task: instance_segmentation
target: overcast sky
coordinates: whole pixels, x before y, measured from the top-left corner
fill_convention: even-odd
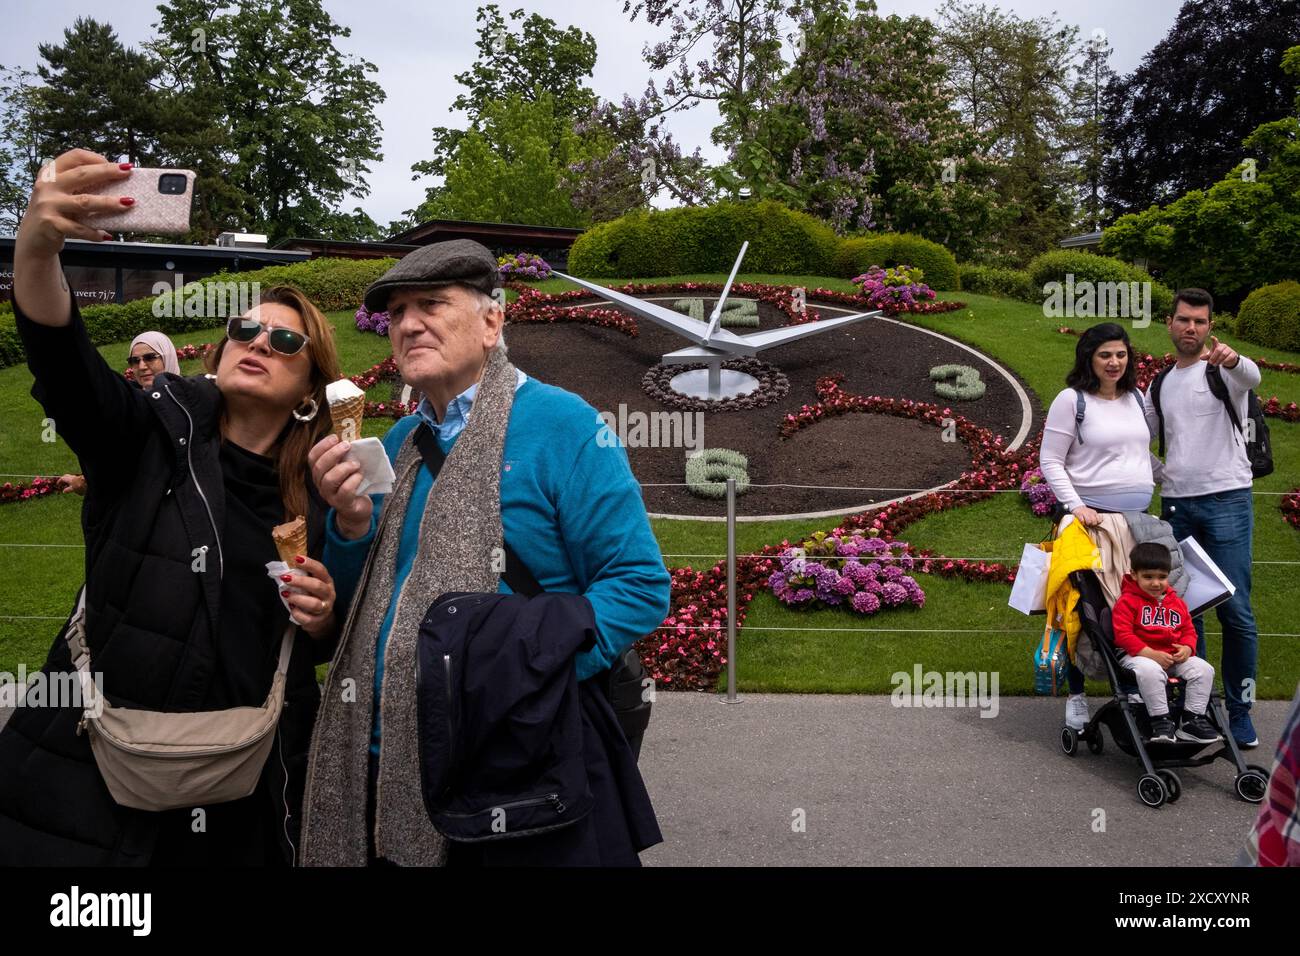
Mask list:
[[[376,165],[369,178],[371,194],[359,204],[382,226],[422,201],[425,182],[412,181],[411,164],[428,156],[431,129],[437,125],[460,126],[464,116],[448,111],[458,89],[453,77],[474,62],[477,1],[463,0],[323,0],[335,20],[353,31],[339,46],[376,64],[387,98],[377,111],[383,127],[383,162]],[[649,74],[641,55],[643,45],[660,39],[660,32],[647,27],[643,20],[633,23],[622,12],[623,0],[499,0],[503,15],[520,7],[552,19],[560,26],[578,25],[597,40],[598,57],[591,85],[598,95],[612,99],[643,92]],[[151,35],[157,4],[151,0],[39,0],[0,0],[5,30],[0,37],[0,65],[36,68],[39,42],[61,42],[62,32],[80,14],[111,23],[122,42],[135,47]],[[1117,72],[1130,72],[1171,27],[1181,0],[1101,0],[1060,5],[1042,0],[1008,0],[995,5],[1026,18],[1058,11],[1063,20],[1076,24],[1085,38],[1098,28],[1104,30],[1114,52],[1110,63]],[[722,160],[721,151],[709,143],[709,132],[718,118],[708,103],[669,119],[668,127],[687,152],[699,145],[711,163]],[[933,16],[940,0],[879,1],[879,12]]]

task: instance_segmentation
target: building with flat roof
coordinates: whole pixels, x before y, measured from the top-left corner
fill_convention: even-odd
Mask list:
[[[309,252],[255,247],[112,241],[97,242],[68,239],[60,256],[79,305],[114,302],[121,303],[151,296],[157,283],[164,282],[170,287],[222,272],[238,272],[308,260],[311,256]],[[0,237],[0,301],[9,301],[12,296],[12,278],[15,237]]]
[[[447,220],[429,220],[380,242],[310,238],[286,238],[269,248],[256,242],[259,237],[223,233],[226,244],[196,245],[144,242],[67,240],[61,257],[80,304],[129,301],[153,295],[154,285],[163,281],[170,287],[221,272],[237,272],[325,257],[368,258],[401,257],[419,247],[443,240],[466,238],[480,242],[498,256],[526,251],[541,256],[556,269],[566,269],[568,249],[583,230],[574,228]],[[12,293],[13,237],[0,237],[0,301],[10,300]]]

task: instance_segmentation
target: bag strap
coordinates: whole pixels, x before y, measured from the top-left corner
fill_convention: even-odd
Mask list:
[[[65,641],[68,647],[82,687],[84,708],[92,710],[95,689],[90,668],[91,659],[85,631],[85,584],[78,591],[77,603],[65,633]],[[297,625],[290,619],[283,634],[277,664],[277,674],[286,674],[290,662]]]
[[[1081,425],[1084,420],[1085,414],[1085,396],[1082,389],[1076,389],[1076,408],[1075,419],[1076,439],[1080,445],[1084,444],[1081,432]]]
[[[506,569],[501,576],[514,593],[530,597],[543,593],[543,589],[527,566],[511,547],[508,541],[503,539],[503,548],[506,560]],[[414,431],[413,440],[432,478],[436,479],[446,459],[446,455],[442,450],[427,423],[422,420]]]
[[[1211,391],[1224,405],[1230,420],[1235,429],[1244,436],[1244,431],[1242,423],[1234,406],[1227,388],[1223,380],[1220,368],[1214,365],[1208,365],[1206,371],[1207,384]]]
[[[1167,366],[1158,373],[1150,385],[1148,393],[1157,415],[1158,421],[1158,456],[1164,459],[1166,448],[1164,420],[1160,399],[1160,392],[1163,380],[1174,366]]]

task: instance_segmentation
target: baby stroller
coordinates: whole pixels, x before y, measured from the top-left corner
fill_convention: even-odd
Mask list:
[[[1141,703],[1132,674],[1119,664],[1124,652],[1115,647],[1110,608],[1094,571],[1086,570],[1073,572],[1069,578],[1080,594],[1078,606],[1082,629],[1102,653],[1113,698],[1102,706],[1080,732],[1063,726],[1060,745],[1067,756],[1075,757],[1081,740],[1093,754],[1101,755],[1104,745],[1102,726],[1108,727],[1116,745],[1126,754],[1136,757],[1144,772],[1136,784],[1140,801],[1153,809],[1178,800],[1182,791],[1181,781],[1173,768],[1204,766],[1222,758],[1236,767],[1235,792],[1243,800],[1257,804],[1265,798],[1269,775],[1267,770],[1257,765],[1246,764],[1230,732],[1227,711],[1217,691],[1212,691],[1206,717],[1224,739],[1220,743],[1208,744],[1180,740],[1172,743],[1150,741],[1151,722],[1145,706]],[[1170,676],[1167,686],[1171,719],[1178,722],[1182,717],[1184,685],[1179,678]]]

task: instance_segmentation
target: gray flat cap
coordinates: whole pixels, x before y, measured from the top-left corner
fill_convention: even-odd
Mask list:
[[[478,289],[489,295],[501,286],[497,259],[483,244],[467,239],[456,239],[433,243],[408,253],[387,272],[367,288],[364,298],[365,308],[371,312],[385,312],[390,292],[399,287],[427,288],[451,284],[460,284]]]

